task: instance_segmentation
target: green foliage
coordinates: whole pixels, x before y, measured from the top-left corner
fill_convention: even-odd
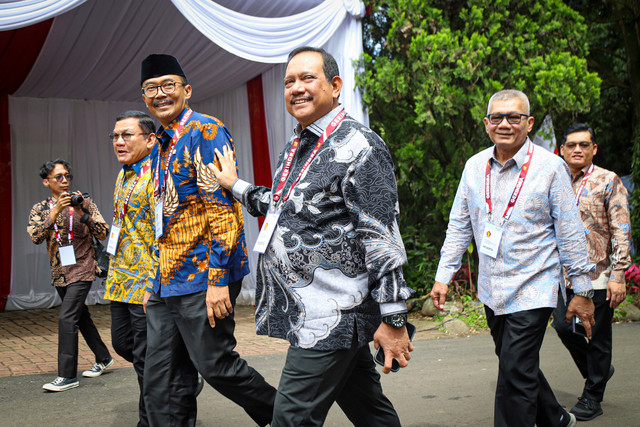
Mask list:
[[[545,114],[564,114],[568,111],[587,111],[599,96],[600,80],[596,74],[587,71],[585,38],[588,28],[578,13],[556,0],[470,0],[462,3],[445,0],[373,0],[371,4],[373,12],[364,21],[365,42],[364,69],[357,82],[365,91],[365,101],[369,107],[371,125],[383,137],[390,148],[396,165],[401,212],[401,224],[410,260],[405,272],[417,285],[421,271],[432,271],[435,262],[416,259],[422,256],[435,258],[444,238],[448,216],[465,162],[473,154],[490,145],[483,124],[489,97],[502,88],[519,88],[529,95],[533,114],[540,122]]]

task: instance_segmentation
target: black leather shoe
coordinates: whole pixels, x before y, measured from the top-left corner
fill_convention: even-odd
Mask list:
[[[603,414],[600,403],[594,400],[588,399],[580,396],[576,405],[572,408],[570,412],[575,415],[577,420],[582,421],[586,421],[594,419],[598,416]]]

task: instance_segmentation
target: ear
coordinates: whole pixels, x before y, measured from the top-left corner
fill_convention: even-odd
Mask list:
[[[488,135],[489,133],[490,124],[489,121],[487,117],[484,117],[483,120],[485,126],[485,130]]]
[[[156,134],[152,133],[147,136],[146,146],[150,151],[156,143],[157,141]]]
[[[598,148],[597,144],[593,144],[593,155],[595,156],[597,153],[597,148]]]
[[[527,133],[529,133],[531,132],[534,125],[534,122],[535,120],[533,116],[531,116],[527,118]]]
[[[43,179],[43,185],[48,188],[49,188],[49,183],[48,179]]]
[[[338,76],[334,76],[331,81],[332,89],[332,97],[334,100],[338,100],[341,90],[343,83],[342,79]]]
[[[560,155],[564,157],[564,145],[563,143],[560,147]]]
[[[192,92],[192,88],[190,84],[186,84],[188,85],[184,86],[185,96],[186,99],[190,99],[191,97]]]

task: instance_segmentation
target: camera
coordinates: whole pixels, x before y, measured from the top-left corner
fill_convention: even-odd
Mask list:
[[[70,206],[74,207],[77,206],[82,206],[84,199],[83,195],[77,194],[73,194],[70,199]]]

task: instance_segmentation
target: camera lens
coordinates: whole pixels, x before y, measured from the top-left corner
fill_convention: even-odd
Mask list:
[[[84,199],[82,195],[76,194],[71,196],[70,203],[71,206],[81,206],[83,203]]]

